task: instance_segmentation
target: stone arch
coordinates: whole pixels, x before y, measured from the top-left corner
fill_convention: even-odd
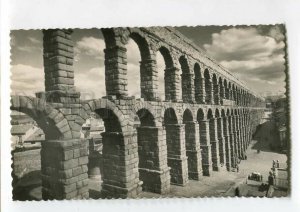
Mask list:
[[[197,112],[197,121],[199,122],[205,120],[206,120],[206,116],[204,110],[201,108],[199,108]]]
[[[148,42],[144,36],[141,33],[137,32],[132,32],[129,34],[129,38],[133,39],[135,41],[139,48],[141,56],[141,63],[146,60],[152,59],[150,52],[150,48]]]
[[[220,118],[221,116],[221,115],[218,108],[216,108],[215,111],[215,118]]]
[[[194,121],[193,114],[190,109],[185,109],[183,115],[183,123],[185,124],[187,122],[193,122]]]
[[[183,103],[184,102],[192,102],[193,97],[192,93],[192,86],[194,82],[192,82],[192,76],[188,61],[186,57],[184,56],[180,56],[179,61],[182,72],[181,77],[181,87],[182,93],[181,91]]]
[[[72,134],[71,129],[67,120],[63,114],[59,111],[55,109],[42,99],[32,97],[22,96],[11,96],[11,104],[10,109],[13,110],[24,113],[31,117],[38,125],[44,132],[47,140],[54,139],[72,138]]]
[[[201,104],[205,102],[204,98],[204,79],[202,75],[200,65],[196,62],[194,65],[194,79],[195,95],[195,99],[197,103]]]
[[[158,50],[162,55],[164,59],[165,64],[166,68],[165,66],[166,69],[173,68],[174,66],[173,60],[170,52],[169,49],[164,46],[161,46]]]
[[[92,100],[84,104],[81,109],[80,114],[81,118],[78,122],[81,126],[86,120],[86,119],[90,117],[91,112],[97,112],[100,117],[102,116],[105,120],[104,121],[120,123],[116,125],[118,132],[122,132],[126,131],[125,127],[132,126],[130,123],[130,117],[128,117],[122,113],[122,111],[112,102],[110,100],[101,98],[102,99],[98,99]],[[112,118],[112,120],[111,121],[108,119]],[[133,121],[133,117],[132,115],[132,119],[131,121]]]
[[[139,110],[138,109],[137,114],[138,115],[140,122],[140,126],[149,126],[153,127],[156,126],[155,119],[152,113],[148,110],[144,108]]]
[[[174,109],[172,108],[167,108],[164,112],[164,122],[165,126],[167,124],[178,124],[178,117]]]
[[[231,114],[231,112],[229,108],[227,108],[226,111],[226,116],[230,116]]]
[[[129,34],[128,38],[131,38],[137,45],[139,49],[141,57],[140,66],[140,89],[141,97],[147,100],[152,100],[156,98],[155,93],[155,91],[153,87],[154,84],[157,84],[157,74],[154,74],[154,73],[156,69],[156,60],[154,60],[153,56],[154,55],[150,53],[150,48],[148,42],[144,36],[141,33],[134,31]]]
[[[213,104],[213,86],[212,81],[211,77],[212,78],[210,73],[208,69],[206,68],[204,72],[205,86],[205,102],[208,104]]]
[[[165,65],[164,76],[164,83],[165,97],[165,101],[176,101],[177,99],[177,85],[176,81],[177,75],[177,70],[174,63],[174,59],[169,49],[169,48],[166,47],[162,45],[158,47],[157,46],[157,51],[159,51],[162,56],[163,56]]]
[[[181,117],[182,117],[181,115],[176,108],[176,104],[174,107],[173,103],[167,103],[161,108],[160,113],[160,117],[164,126],[165,122],[166,114],[167,113],[172,116],[173,112],[175,113],[174,117],[176,117],[176,121],[178,124],[182,124],[182,120]]]
[[[169,182],[163,182],[159,173],[158,175],[158,171],[164,170],[168,169],[166,168],[167,156],[163,157],[161,153],[166,146],[165,140],[160,135],[163,131],[162,127],[155,127],[155,118],[153,114],[148,110],[144,108],[137,110],[136,115],[138,115],[140,121],[140,125],[137,129],[138,158],[139,160],[138,166],[139,170],[139,178],[143,183],[142,187],[144,191],[148,191],[158,193],[166,192],[170,184]],[[162,163],[164,160],[165,164]]]
[[[106,48],[113,48],[111,47],[117,46],[117,36],[115,32],[115,29],[111,28],[103,28],[101,29],[105,42]]]
[[[83,105],[79,115],[82,117],[82,122],[89,117],[92,112],[97,113],[104,122],[105,132],[101,133],[103,146],[102,152],[103,168],[101,174],[103,180],[101,193],[102,192],[104,196],[115,194],[121,195],[123,190],[118,188],[126,188],[128,183],[132,183],[134,181],[139,180],[139,171],[134,167],[138,167],[138,153],[137,134],[133,127],[134,118],[122,113],[121,111],[114,103],[107,99],[96,99],[88,102]],[[127,179],[126,177],[130,173],[136,177],[133,179]],[[132,167],[128,168],[126,165],[126,161],[131,163]],[[129,152],[126,150],[128,149],[132,150]]]
[[[214,118],[214,114],[212,109],[210,108],[209,107],[207,114],[207,119],[213,119]]]
[[[238,109],[234,109],[234,115],[238,115]]]
[[[136,104],[132,108],[133,110],[131,115],[132,117],[136,115],[138,111],[142,110],[143,109],[149,112],[154,118],[154,126],[162,126],[161,121],[162,121],[161,114],[157,112],[157,111],[149,102],[145,101],[136,101]]]

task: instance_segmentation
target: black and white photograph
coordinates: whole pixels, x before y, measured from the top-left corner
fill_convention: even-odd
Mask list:
[[[129,212],[207,212],[211,211],[234,212],[273,211],[271,212],[300,211],[300,145],[299,140],[300,100],[299,96],[300,62],[300,1],[290,0],[150,0],[25,0],[0,0],[0,121],[0,182],[0,211],[17,212],[53,212],[106,211]]]
[[[283,197],[289,196],[289,145],[286,79],[287,68],[286,63],[285,25],[231,26],[162,27],[79,29],[13,30],[11,34],[11,113],[13,200],[130,198],[193,197]]]

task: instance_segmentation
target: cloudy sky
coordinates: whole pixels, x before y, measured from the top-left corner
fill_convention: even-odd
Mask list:
[[[282,26],[248,26],[232,27],[216,26],[194,27],[182,27],[176,28],[182,33],[224,66],[244,82],[250,88],[261,95],[272,94],[282,94],[285,92],[284,57],[284,38]],[[35,92],[44,90],[44,80],[42,50],[42,32],[39,30],[29,30],[27,31],[12,31],[11,36],[11,66],[12,92],[23,95],[34,95]],[[75,45],[75,84],[78,90],[82,92],[82,98],[86,99],[93,98],[97,98],[105,95],[104,62],[104,54],[103,50],[105,47],[101,30],[97,29],[82,30],[76,29],[72,35]],[[129,95],[139,96],[139,68],[140,54],[137,46],[131,39],[127,46],[128,68],[128,89]],[[162,56],[158,52],[157,57],[159,77],[159,91],[162,97],[163,92],[164,62]]]

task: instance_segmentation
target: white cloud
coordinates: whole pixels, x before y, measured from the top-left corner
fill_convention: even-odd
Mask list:
[[[284,62],[284,55],[282,54],[278,54],[274,55],[270,55],[269,57],[262,57],[260,58],[255,56],[254,59],[244,60],[224,60],[219,63],[225,67],[229,67],[230,69],[237,70],[241,70],[243,69],[245,71],[254,69],[263,68],[271,66],[275,63],[279,63],[283,64]]]
[[[257,92],[266,89],[272,89],[271,84],[276,90],[278,85],[279,80],[282,80],[284,75],[284,43],[282,40],[283,34],[276,28],[271,28],[268,36],[261,35],[256,28],[251,27],[249,28],[234,28],[223,30],[219,33],[214,33],[212,36],[212,43],[203,45],[209,54],[216,59],[225,67],[236,74],[240,78],[251,88],[255,89]],[[271,86],[266,86],[266,84]]]
[[[45,90],[44,89],[44,73],[42,68],[38,68],[27,65],[19,64],[15,65],[12,65],[11,70],[12,75],[11,76],[11,86],[12,92],[13,94],[24,95],[34,96],[36,92]]]
[[[104,58],[104,54],[103,50],[105,49],[105,43],[103,39],[99,39],[94,37],[83,37],[81,40],[76,43],[75,48],[75,52],[77,55],[78,57],[78,54],[85,54],[89,56],[92,56],[96,58]]]
[[[33,37],[28,37],[29,40],[34,44],[42,44],[41,40],[37,39]]]
[[[78,73],[77,74],[75,70],[75,75],[74,81],[75,79],[75,85],[77,89],[77,90],[81,92],[81,98],[84,99],[90,99],[99,98],[106,95],[105,86],[105,76],[104,67],[94,67],[89,70],[85,71],[80,71],[82,72]]]

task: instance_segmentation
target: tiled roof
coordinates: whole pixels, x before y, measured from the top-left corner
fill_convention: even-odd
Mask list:
[[[35,141],[41,141],[45,140],[45,136],[43,131],[40,129],[39,129],[34,132],[36,133],[34,133],[28,137],[25,141],[25,142],[28,141],[26,142]]]
[[[32,127],[34,126],[30,124],[25,124],[27,125],[12,125],[11,132],[12,135],[23,135]]]

